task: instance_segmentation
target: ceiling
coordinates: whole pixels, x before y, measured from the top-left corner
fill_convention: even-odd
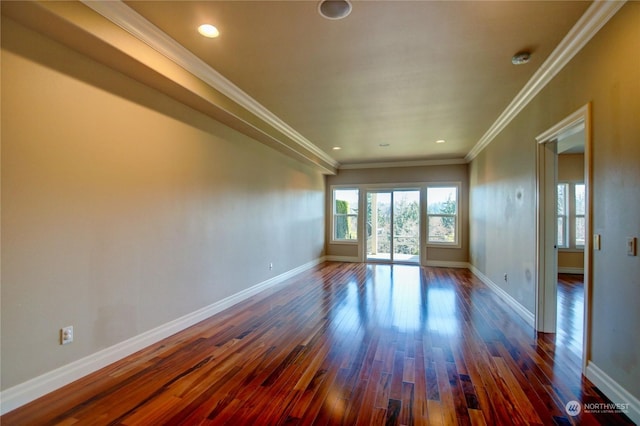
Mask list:
[[[563,1],[402,1],[398,0],[352,1],[353,11],[343,20],[327,20],[318,13],[319,1],[90,1],[55,2],[38,0],[29,2],[0,2],[3,14],[144,83],[280,151],[318,167],[324,173],[335,173],[338,168],[424,163],[467,162],[516,114],[600,27],[621,6],[611,2]],[[203,38],[196,30],[201,23],[212,23],[221,31],[218,39]],[[521,49],[532,52],[530,63],[514,66],[510,58]]]
[[[318,1],[127,1],[126,4],[204,61],[320,149],[342,164],[464,158],[590,5],[588,1],[353,1],[351,14],[342,20],[326,20],[318,14]],[[214,39],[203,38],[195,29],[202,23],[211,23],[219,28],[221,35]],[[512,55],[523,49],[530,50],[533,56],[527,65],[511,65]]]

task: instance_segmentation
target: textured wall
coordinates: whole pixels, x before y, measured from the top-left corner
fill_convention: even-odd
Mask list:
[[[470,170],[470,204],[471,244],[470,255],[472,264],[499,285],[504,285],[501,273],[513,271],[515,279],[503,288],[533,312],[535,301],[534,282],[528,278],[535,258],[535,199],[536,137],[587,103],[592,101],[593,123],[593,231],[602,235],[602,250],[593,253],[591,361],[635,396],[640,398],[640,341],[637,337],[640,314],[636,304],[640,297],[640,258],[625,255],[626,236],[640,237],[640,146],[640,60],[637,53],[640,42],[640,2],[628,2],[566,67],[472,163]]]
[[[8,388],[187,314],[320,257],[324,248],[324,176],[270,149],[157,92],[3,18],[2,27],[2,387]],[[67,325],[75,325],[75,343],[64,346],[58,345],[58,329]]]

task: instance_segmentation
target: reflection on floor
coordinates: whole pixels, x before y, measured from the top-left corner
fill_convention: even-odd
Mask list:
[[[571,363],[581,370],[583,343],[584,311],[584,276],[576,274],[558,274],[557,316],[556,353],[567,357],[567,361]]]
[[[396,253],[393,256],[394,262],[411,263],[419,263],[420,259],[419,255],[404,254]],[[367,256],[367,260],[375,262],[376,261],[391,261],[391,253],[377,253],[373,254],[368,252]]]
[[[576,330],[561,335],[536,333],[523,319],[468,270],[403,265],[326,263],[289,279],[284,285],[238,304],[198,324],[0,418],[2,425],[50,424],[197,425],[419,425],[630,425],[630,420],[619,414],[567,411],[568,402],[598,404],[610,402],[590,382],[564,361],[574,345],[573,335],[582,336]],[[571,319],[562,313],[562,324],[576,324]]]

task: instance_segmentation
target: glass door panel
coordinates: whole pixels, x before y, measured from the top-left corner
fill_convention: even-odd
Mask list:
[[[420,259],[419,253],[420,241],[420,190],[393,191],[393,260],[403,262],[413,262],[418,263]]]
[[[392,241],[391,234],[391,225],[392,205],[391,200],[392,196],[392,192],[369,192],[367,195],[367,217],[366,228],[367,236],[367,260],[388,261],[392,261],[391,252],[391,245]]]
[[[366,196],[366,261],[406,262],[419,263],[420,231],[420,190],[389,190],[387,191],[369,191]]]

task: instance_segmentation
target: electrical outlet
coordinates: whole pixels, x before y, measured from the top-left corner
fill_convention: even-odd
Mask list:
[[[637,254],[637,238],[635,237],[628,237],[627,240],[627,255],[630,256],[636,256]]]
[[[73,326],[68,326],[61,329],[60,330],[60,344],[63,345],[68,344],[73,342]]]
[[[269,263],[269,270],[272,270],[273,268],[273,263]]]
[[[504,275],[504,281],[507,282],[508,282],[508,275],[506,272]]]

